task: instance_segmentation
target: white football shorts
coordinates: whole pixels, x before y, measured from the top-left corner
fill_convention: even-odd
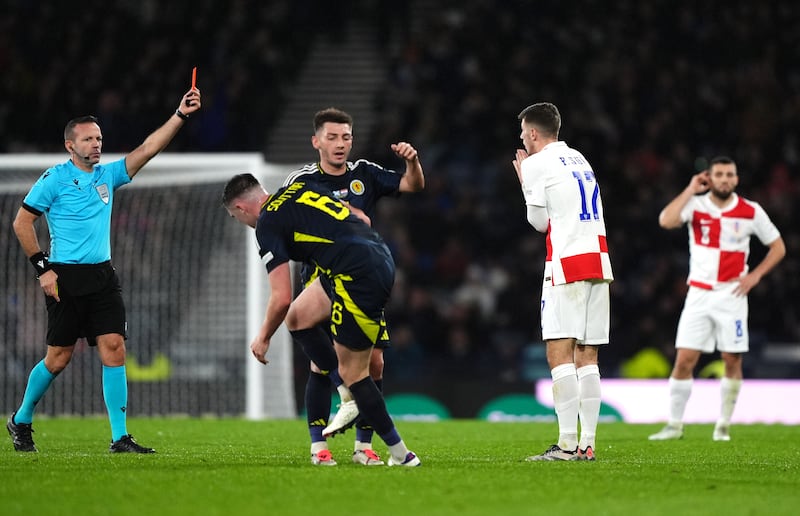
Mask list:
[[[591,345],[607,344],[609,340],[610,314],[610,305],[609,282],[597,280],[580,281],[561,285],[553,285],[546,274],[542,289],[541,306],[541,324],[543,341],[564,338],[575,338],[578,344]]]
[[[749,351],[748,310],[747,296],[734,296],[733,291],[739,283],[734,280],[715,290],[708,290],[690,286],[685,301],[678,324],[676,339],[676,347],[696,350],[705,353],[712,353],[716,350],[733,353],[744,353]]]

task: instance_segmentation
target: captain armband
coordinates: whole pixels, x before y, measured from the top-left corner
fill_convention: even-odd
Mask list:
[[[45,252],[41,251],[29,257],[31,263],[36,270],[37,278],[43,274],[51,269],[48,256]]]

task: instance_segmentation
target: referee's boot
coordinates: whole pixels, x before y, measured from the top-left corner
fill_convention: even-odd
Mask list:
[[[15,423],[14,420],[16,413],[15,411],[9,418],[7,422],[7,429],[12,439],[15,450],[19,452],[37,452],[32,436],[33,429],[31,424]]]
[[[112,453],[138,453],[142,454],[155,453],[155,450],[151,448],[141,446],[134,440],[132,435],[128,434],[113,442],[110,445],[109,451]]]

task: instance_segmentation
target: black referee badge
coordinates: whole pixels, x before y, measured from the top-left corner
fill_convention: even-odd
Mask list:
[[[96,187],[98,193],[101,199],[105,204],[109,204],[109,190],[107,184],[101,184]]]

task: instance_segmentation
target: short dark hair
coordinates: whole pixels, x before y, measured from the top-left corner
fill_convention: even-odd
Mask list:
[[[87,123],[94,123],[99,125],[99,122],[96,116],[90,115],[85,115],[73,119],[68,122],[65,127],[64,132],[64,140],[72,140],[74,137],[74,130],[77,125]]]
[[[518,116],[518,119],[523,121],[527,124],[533,125],[546,136],[557,138],[561,127],[561,116],[557,108],[554,104],[547,102],[539,102],[531,105],[522,110]]]
[[[316,112],[313,121],[315,133],[321,129],[325,123],[329,122],[334,123],[349,124],[352,130],[353,124],[353,117],[346,112],[337,108],[330,107]]]
[[[731,158],[724,155],[720,155],[713,158],[709,161],[708,168],[709,170],[716,164],[731,165],[729,164],[736,165],[735,161]]]
[[[227,208],[233,201],[246,192],[255,187],[260,185],[259,181],[250,173],[244,173],[233,176],[228,182],[224,188],[222,199],[222,205]]]

